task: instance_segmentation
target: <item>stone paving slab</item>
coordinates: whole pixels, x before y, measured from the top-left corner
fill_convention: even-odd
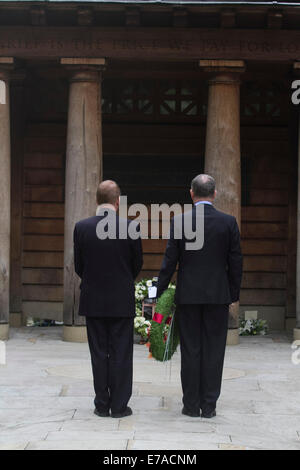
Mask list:
[[[154,440],[134,440],[130,442],[129,441],[128,450],[218,450],[220,445],[216,443],[204,442],[200,442],[196,439],[183,442],[179,439],[172,442],[168,441]]]
[[[289,449],[300,450],[300,366],[295,366],[291,360],[291,339],[280,332],[266,337],[242,338],[238,347],[227,347],[222,395],[218,404],[217,417],[212,420],[185,417],[181,413],[180,354],[176,353],[170,364],[162,364],[148,358],[148,352],[145,346],[135,345],[134,380],[133,396],[130,403],[135,415],[123,419],[99,418],[93,414],[93,388],[89,352],[87,344],[66,343],[61,340],[62,327],[11,329],[11,338],[7,343],[7,366],[0,366],[0,450],[9,449],[89,449],[124,450],[128,449],[169,450],[200,450]]]
[[[28,443],[25,450],[126,450],[128,445],[128,440],[102,440],[102,442],[98,439],[94,441],[75,441],[71,440],[51,441],[47,440],[43,441],[34,441]]]

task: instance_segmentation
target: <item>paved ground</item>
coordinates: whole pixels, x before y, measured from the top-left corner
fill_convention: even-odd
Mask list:
[[[61,341],[61,327],[40,328],[36,327],[11,331],[11,338],[7,344],[7,366],[0,366],[0,449],[173,449],[300,449],[300,365],[294,365],[291,360],[291,340],[282,334],[256,338],[242,338],[239,346],[227,348],[222,397],[219,402],[218,415],[214,420],[185,417],[181,415],[181,392],[179,378],[179,353],[167,366],[149,359],[146,346],[135,345],[135,364],[134,393],[131,403],[135,415],[124,419],[100,418],[93,415],[93,393],[88,348],[86,344],[65,343]]]

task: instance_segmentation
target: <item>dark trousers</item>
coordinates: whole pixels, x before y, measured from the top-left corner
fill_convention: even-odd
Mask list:
[[[208,413],[216,408],[216,404],[220,395],[224,360],[228,325],[228,314],[229,310],[227,305],[178,305],[177,317],[180,335],[181,361],[181,377],[183,393],[183,403],[186,409],[194,413],[198,413],[200,408],[204,413]]]
[[[133,335],[134,329],[133,322],[133,318],[101,318],[87,317],[86,320],[89,346],[90,350],[94,382],[95,395],[95,407],[100,411],[106,411],[111,410],[112,413],[119,413],[125,410],[132,394],[133,356]]]

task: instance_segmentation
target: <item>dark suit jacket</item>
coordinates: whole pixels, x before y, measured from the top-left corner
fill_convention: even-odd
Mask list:
[[[95,317],[131,317],[135,316],[134,280],[140,271],[143,263],[141,237],[136,240],[117,238],[100,240],[96,233],[97,224],[104,216],[94,216],[80,221],[75,225],[74,234],[74,257],[75,271],[81,279],[80,294],[79,315]],[[121,219],[116,215],[117,235],[120,224],[125,224],[127,228],[136,222]]]
[[[180,304],[229,304],[239,300],[242,271],[242,257],[240,245],[240,233],[235,217],[216,210],[213,206],[205,204],[204,209],[204,246],[199,250],[185,250],[186,239],[176,240],[174,236],[174,219],[172,220],[170,235],[159,276],[157,297],[167,288],[178,263],[179,267],[177,279],[176,302]],[[192,213],[193,225],[195,228],[196,210],[194,206]],[[182,223],[184,215],[178,216]]]

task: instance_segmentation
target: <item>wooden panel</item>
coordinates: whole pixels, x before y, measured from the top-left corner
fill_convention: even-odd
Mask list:
[[[146,254],[144,257],[143,269],[146,270],[158,270],[160,269],[163,257],[162,255],[153,254],[153,255]]]
[[[64,233],[64,219],[41,219],[25,218],[24,221],[24,226],[23,230],[24,234],[43,234],[48,235],[46,234],[52,235],[56,234],[58,235]]]
[[[64,163],[62,154],[41,153],[35,152],[37,153],[25,154],[24,159],[24,167],[29,168],[49,168],[47,169],[53,168],[57,169],[58,168],[62,168]]]
[[[287,316],[294,317],[296,310],[296,300],[297,282],[296,278],[297,264],[297,219],[299,216],[299,208],[297,208],[298,184],[299,172],[295,171],[298,166],[299,141],[300,137],[299,132],[299,109],[294,106],[291,112],[289,127],[290,135],[290,146],[289,150],[290,160],[291,176],[289,196],[289,207],[288,236],[288,254],[287,277]]]
[[[21,278],[22,260],[22,207],[23,203],[22,199],[23,193],[24,136],[25,128],[26,110],[24,81],[25,75],[21,73],[18,78],[12,80],[10,84],[10,98],[11,104],[10,108],[11,116],[11,209],[10,246],[10,313],[21,313],[22,309],[22,282]]]
[[[57,169],[35,169],[26,169],[24,173],[25,175],[25,185],[64,185],[64,177],[62,171]]]
[[[150,279],[156,276],[157,278],[159,273],[159,272],[158,268],[157,270],[145,270],[143,269],[138,275],[136,280],[138,281],[145,278],[148,279]]]
[[[278,306],[285,305],[286,301],[286,290],[264,289],[244,289],[241,291],[240,302],[243,305],[273,305]]]
[[[288,234],[287,223],[271,223],[243,222],[242,225],[242,229],[241,231],[243,239],[250,238],[257,238],[255,239],[264,238],[275,238],[286,239]]]
[[[143,247],[143,252],[146,253],[164,253],[166,248],[167,242],[167,240],[146,240],[146,239],[142,241]]]
[[[55,268],[55,267],[59,268],[63,268],[63,252],[23,252],[23,267],[36,267]]]
[[[66,141],[66,125],[46,122],[41,123],[28,124],[25,142],[25,149],[24,162],[25,166],[24,175],[25,182],[24,191],[23,216],[23,254],[22,287],[23,304],[28,314],[41,318],[62,318],[63,274],[64,192],[64,161]],[[33,87],[31,93],[35,93]]]
[[[285,207],[273,207],[267,206],[265,207],[253,206],[242,207],[242,220],[245,221],[277,222],[286,222],[288,219],[288,209]]]
[[[281,157],[286,154],[288,150],[287,143],[285,142],[276,142],[276,146],[272,145],[268,142],[264,143],[265,148],[262,148],[262,143],[258,144],[257,142],[252,142],[253,150],[253,156],[250,156],[249,152],[251,152],[250,147],[251,145],[248,141],[247,146],[246,154],[241,154],[246,156],[244,158],[244,163],[246,170],[250,172],[261,173],[267,174],[272,169],[272,173],[288,173],[288,167],[286,159]]]
[[[141,153],[145,155],[161,154],[168,155],[172,155],[177,154],[181,155],[185,153],[201,154],[203,147],[203,142],[196,140],[192,140],[174,139],[172,147],[171,147],[168,138],[159,140],[155,139],[150,139],[146,141],[144,138],[136,138],[136,140],[128,139],[129,140],[123,139],[121,140],[117,139],[105,140],[105,151],[109,153],[115,153],[127,155],[133,153]]]
[[[38,300],[39,301],[63,301],[63,290],[62,286],[57,286],[23,285],[23,300],[26,301]]]
[[[122,123],[114,123],[116,122],[109,123],[104,121],[103,126],[103,136],[105,141],[110,138],[113,139],[117,135],[121,138],[132,138],[167,139],[175,136],[178,138],[183,138],[183,134],[186,139],[200,139],[202,142],[205,137],[205,126],[200,124],[195,126],[186,126],[183,128],[182,124],[176,124],[167,122],[161,126],[154,123],[146,124],[136,122],[134,125],[126,122]]]
[[[287,189],[289,186],[289,181],[290,179],[288,174],[273,173],[269,172],[267,174],[263,173],[258,173],[252,172],[254,173],[247,173],[247,186],[252,189]],[[272,169],[269,170],[272,171]]]
[[[35,137],[40,137],[38,138],[45,137],[48,141],[50,137],[58,138],[56,137],[66,138],[66,123],[59,123],[51,122],[51,124],[48,122],[45,123],[41,122],[29,122],[27,126],[27,139]]]
[[[63,236],[37,235],[24,235],[24,250],[29,251],[63,251],[64,247],[64,240]]]
[[[255,255],[283,255],[287,254],[287,242],[278,240],[252,240],[248,239],[246,240],[242,240],[242,250],[243,254],[248,255],[250,254]]]
[[[249,190],[248,203],[250,205],[288,205],[288,190],[257,189]]]
[[[43,202],[64,202],[64,186],[41,186],[43,187],[35,186],[26,186],[24,189],[24,201]]]
[[[244,256],[243,260],[243,264],[244,272],[286,272],[287,264],[287,256]]]
[[[265,143],[266,145],[265,149],[267,153],[272,153],[273,149],[272,144],[275,142],[281,141],[283,140],[288,141],[289,137],[289,130],[287,126],[273,127],[271,126],[247,125],[241,127],[241,138],[243,150],[247,152],[248,146],[254,143],[256,146]],[[253,148],[254,152],[255,152],[255,147]]]
[[[47,268],[44,269],[40,268],[24,268],[22,271],[22,280],[23,284],[48,284],[50,285],[55,284],[55,285],[63,283],[63,269]]]
[[[56,203],[24,203],[24,217],[37,218],[64,218],[64,205]]]
[[[243,277],[242,284],[242,288],[261,289],[282,289],[286,288],[286,273],[263,273],[257,272],[253,273],[249,272],[244,272]]]
[[[62,137],[48,138],[38,136],[34,136],[34,137],[26,139],[25,148],[25,153],[42,152],[49,153],[49,148],[54,153],[65,153],[65,138]]]

